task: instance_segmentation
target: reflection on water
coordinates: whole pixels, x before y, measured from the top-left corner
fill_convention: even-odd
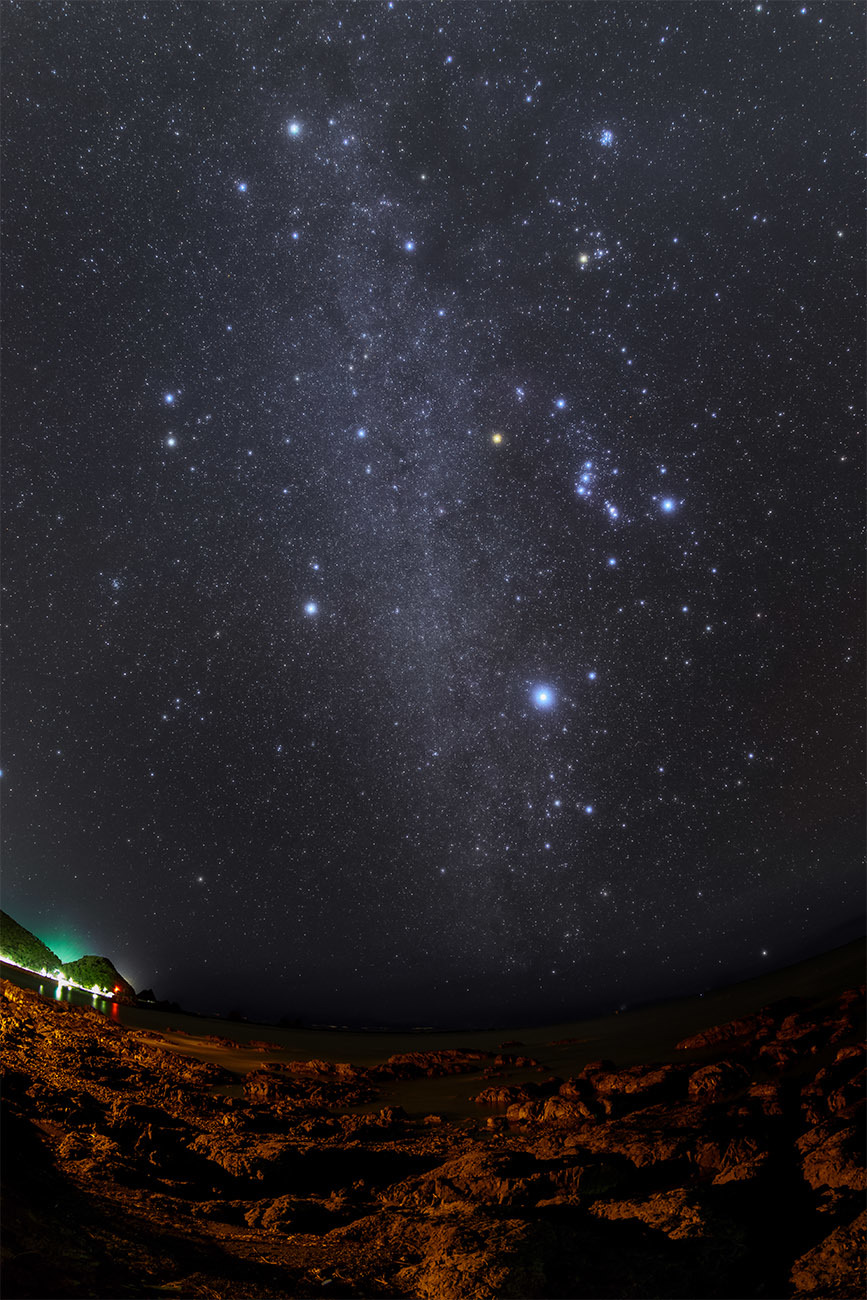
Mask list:
[[[92,1008],[104,1015],[110,1015],[117,1020],[117,1006],[113,1001],[99,995],[42,977],[36,976],[22,969],[3,965],[3,976],[21,987],[37,991],[43,997],[52,998],[58,1002],[65,1002],[75,1006]]]

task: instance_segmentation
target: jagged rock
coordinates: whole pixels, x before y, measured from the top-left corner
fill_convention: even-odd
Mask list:
[[[675,1241],[713,1238],[717,1241],[724,1236],[733,1248],[742,1248],[742,1235],[732,1223],[722,1220],[705,1206],[700,1198],[682,1189],[658,1193],[646,1198],[614,1201],[597,1201],[588,1208],[593,1217],[610,1220],[635,1219]]]
[[[672,1063],[655,1067],[636,1066],[614,1071],[599,1071],[594,1073],[591,1081],[596,1094],[601,1099],[606,1113],[620,1114],[664,1100],[673,1100],[686,1095],[688,1068]]]
[[[407,1180],[389,1189],[386,1199],[389,1204],[433,1207],[452,1202],[465,1202],[477,1205],[513,1206],[530,1204],[551,1188],[547,1173],[529,1156],[513,1152],[493,1153],[475,1148],[426,1173]]]
[[[867,1188],[867,1172],[864,1167],[862,1138],[855,1126],[847,1126],[831,1121],[814,1127],[797,1139],[795,1145],[801,1157],[801,1166],[804,1178],[814,1191],[826,1188],[863,1193]]]
[[[751,1098],[755,1099],[763,1115],[767,1118],[775,1118],[780,1117],[784,1114],[783,1091],[778,1081],[765,1081],[750,1084],[746,1094]]]
[[[543,1082],[531,1081],[519,1084],[492,1086],[483,1090],[473,1098],[480,1105],[510,1106],[517,1103],[526,1102],[550,1095],[560,1087],[561,1080],[552,1078]]]
[[[791,1272],[791,1281],[795,1289],[795,1300],[828,1300],[833,1297],[850,1297],[863,1294],[864,1282],[864,1261],[867,1250],[867,1211],[862,1211],[853,1222],[838,1226],[823,1241],[801,1256],[795,1263]]]
[[[774,1295],[789,1269],[801,1300],[860,1295],[849,1265],[861,1240],[846,1227],[865,1184],[858,1117],[863,1051],[853,1045],[857,998],[847,1002],[847,1036],[828,1047],[844,1019],[838,1004],[813,1014],[806,1003],[769,1011],[773,1025],[798,1012],[797,1029],[815,1025],[822,1053],[810,1072],[810,1036],[762,1046],[794,1055],[779,1077],[767,1078],[764,1058],[722,1035],[718,1048],[741,1055],[709,1065],[615,1067],[597,1060],[564,1082],[554,1079],[485,1090],[510,1108],[482,1130],[473,1121],[424,1116],[427,1076],[478,1072],[496,1058],[481,1052],[411,1052],[373,1069],[314,1060],[252,1071],[244,1097],[212,1096],[215,1067],[171,1050],[169,1039],[124,1028],[88,1011],[4,988],[2,1033],[8,1193],[5,1247],[14,1264],[8,1293],[56,1295],[184,1294],[254,1295],[402,1295],[427,1300],[544,1296],[668,1297]],[[398,1078],[419,1079],[418,1117],[378,1103],[379,1111],[344,1113],[353,1096]],[[115,1272],[103,1283],[87,1270],[82,1249],[110,1258]],[[195,1035],[184,1051],[234,1052],[229,1039]],[[69,1267],[45,1273],[43,1263],[65,1239]],[[776,1224],[770,1252],[761,1226],[764,1196]],[[810,1107],[820,1118],[801,1132]]]
[[[377,1095],[366,1070],[341,1063],[337,1064],[316,1061],[269,1064],[246,1075],[244,1081],[244,1095],[254,1102],[303,1109],[356,1105],[370,1100]]]
[[[432,1226],[422,1262],[397,1274],[397,1280],[422,1300],[508,1300],[531,1300],[549,1294],[545,1264],[556,1254],[556,1240],[551,1230],[516,1219],[493,1220],[480,1216],[469,1217],[448,1217]]]
[[[217,1135],[203,1133],[192,1140],[190,1150],[223,1169],[230,1177],[261,1181],[291,1167],[294,1150],[293,1144],[287,1139],[274,1136],[257,1137],[247,1134],[221,1133]]]
[[[586,1100],[579,1097],[567,1097],[559,1096],[551,1098],[540,1108],[536,1112],[537,1117],[544,1123],[551,1123],[565,1125],[573,1125],[597,1119],[604,1113],[603,1108],[591,1099]]]
[[[770,1016],[759,1013],[755,1015],[733,1020],[718,1026],[713,1026],[685,1038],[676,1044],[676,1051],[692,1051],[740,1039],[748,1039],[756,1041],[768,1035],[773,1027],[773,1021]]]
[[[688,1090],[690,1098],[713,1099],[730,1095],[746,1088],[750,1082],[750,1075],[746,1067],[734,1062],[723,1060],[700,1068],[691,1075],[688,1084]]]
[[[402,1053],[391,1055],[383,1066],[374,1067],[370,1072],[372,1076],[382,1078],[407,1079],[422,1077],[437,1077],[476,1072],[480,1062],[491,1059],[492,1054],[486,1051],[473,1049],[443,1049],[434,1051]]]

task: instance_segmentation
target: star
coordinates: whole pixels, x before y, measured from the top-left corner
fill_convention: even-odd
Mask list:
[[[537,686],[532,693],[533,701],[537,709],[546,710],[552,708],[554,701],[554,691],[548,686]]]
[[[243,182],[238,182],[237,188],[240,193],[247,193],[247,183],[242,181]]]
[[[318,612],[318,606],[316,602],[312,601],[307,601],[304,606],[304,613],[308,616],[315,616]]]
[[[676,508],[676,502],[671,498],[663,498],[660,504],[663,512],[668,513],[674,512]]]
[[[164,400],[165,404],[173,404],[175,399],[174,394],[169,392],[169,393],[164,394]]]
[[[177,439],[173,435],[169,435],[165,440],[168,447],[173,448],[177,445]]]
[[[498,432],[494,432],[491,436],[491,442],[496,445],[500,445],[503,441],[503,437],[502,433]]]
[[[297,121],[293,120],[288,123],[287,129],[290,136],[296,137],[300,135],[301,131],[301,124]]]

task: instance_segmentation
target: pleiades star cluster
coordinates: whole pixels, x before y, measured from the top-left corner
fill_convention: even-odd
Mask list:
[[[863,6],[848,3],[48,3],[4,3],[5,838],[5,908],[40,935],[109,954],[134,982],[203,1010],[437,1024],[550,1018],[705,988],[828,948],[861,911]]]

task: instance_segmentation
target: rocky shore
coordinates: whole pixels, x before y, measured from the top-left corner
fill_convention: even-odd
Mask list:
[[[789,1000],[682,1041],[677,1061],[617,1067],[602,1059],[563,1079],[510,1043],[499,1053],[458,1049],[401,1053],[371,1067],[325,1061],[267,1062],[245,1074],[241,1098],[220,1093],[240,1076],[162,1045],[158,1036],[124,1028],[94,1012],[51,1002],[3,981],[4,1295],[10,1300],[27,1297],[417,1297],[421,1300],[518,1300],[522,1297],[752,1297],[830,1300],[864,1294],[864,987],[814,1005]],[[378,1104],[388,1082],[481,1072],[488,1077],[475,1097],[478,1119],[456,1120]],[[510,1071],[531,1069],[533,1081],[514,1082]]]

